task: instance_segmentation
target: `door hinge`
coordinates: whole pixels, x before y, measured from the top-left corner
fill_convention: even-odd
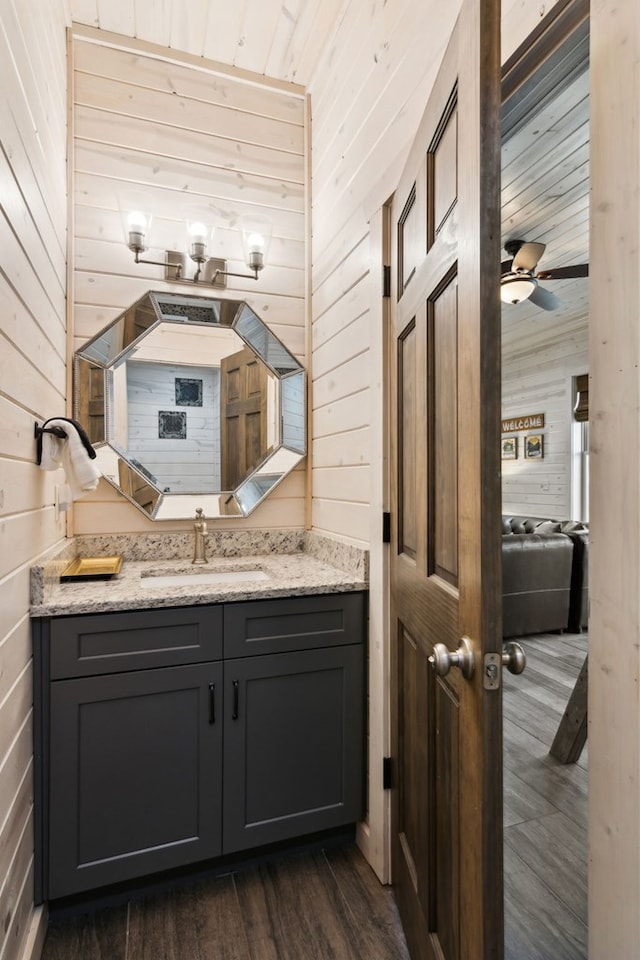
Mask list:
[[[391,789],[392,784],[391,767],[391,757],[383,757],[383,789],[386,790]]]
[[[383,265],[383,297],[387,298],[391,296],[391,269],[390,265]]]
[[[382,543],[391,543],[391,516],[390,512],[383,512],[382,531]]]

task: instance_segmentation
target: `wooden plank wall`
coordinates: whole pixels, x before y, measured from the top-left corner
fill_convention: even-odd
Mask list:
[[[382,290],[372,288],[370,218],[392,193],[401,166],[403,149],[410,142],[444,49],[445,39],[456,17],[457,4],[439,6],[437,29],[423,17],[416,17],[413,0],[393,0],[383,6],[350,2],[332,43],[327,47],[311,84],[313,121],[312,130],[313,239],[312,243],[313,445],[313,524],[316,529],[368,545],[370,537],[371,457],[372,432],[382,428],[371,419],[372,388],[381,381],[382,369],[371,367],[372,338],[381,334],[372,327],[372,309],[377,310]]]
[[[507,418],[540,412],[545,414],[545,428],[518,432],[518,460],[502,462],[503,513],[558,518],[571,518],[571,490],[572,482],[571,439],[573,395],[573,378],[589,370],[588,345],[588,316],[579,313],[574,316],[561,312],[547,313],[540,310],[525,318],[524,314],[505,316],[512,308],[503,309],[502,372],[502,417]],[[523,439],[528,433],[542,433],[544,438],[544,457],[540,460],[524,459]]]
[[[41,472],[35,464],[34,420],[65,413],[66,330],[65,325],[66,247],[66,4],[61,0],[36,0],[32,5],[6,0],[0,4],[0,918],[0,959],[19,959],[37,928],[41,912],[33,906],[33,798],[31,633],[29,615],[29,568],[43,552],[64,538],[64,523],[55,516],[54,485],[62,475]]]
[[[589,958],[619,960],[637,956],[640,939],[640,757],[640,584],[640,445],[638,441],[640,401],[640,147],[637,122],[640,105],[640,7],[635,0],[599,0],[591,5],[591,60],[592,200],[590,293],[592,313],[590,328],[591,367],[589,396],[591,441],[590,498],[591,502],[589,579],[590,616],[589,629]]]
[[[117,193],[134,185],[152,196],[154,216],[153,248],[145,256],[161,260],[165,249],[185,249],[184,213],[189,202],[202,202],[211,210],[217,225],[211,254],[228,259],[230,271],[245,271],[238,220],[244,214],[262,214],[274,223],[269,261],[258,281],[228,278],[228,295],[245,298],[288,348],[305,364],[306,216],[304,91],[292,84],[252,82],[230,70],[208,70],[205,61],[198,65],[174,52],[135,41],[122,50],[116,36],[78,27],[74,45],[74,344],[76,348],[151,287],[193,294],[197,288],[164,283],[162,267],[136,265],[125,243],[118,211]],[[74,505],[74,533],[150,531],[152,524],[105,482],[101,482],[96,492]],[[305,524],[305,466],[300,467],[245,521],[218,521],[219,526],[299,527]],[[184,527],[189,521],[154,523],[152,529]]]

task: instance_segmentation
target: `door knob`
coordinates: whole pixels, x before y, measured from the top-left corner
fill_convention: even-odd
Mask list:
[[[502,664],[507,670],[513,674],[519,674],[524,671],[526,664],[526,655],[524,650],[520,644],[512,641],[504,645],[502,655]]]
[[[475,658],[469,638],[463,637],[457,650],[452,653],[444,643],[435,643],[432,654],[429,658],[429,662],[437,674],[442,677],[446,676],[452,666],[458,666],[465,679],[469,679],[473,676],[475,665]]]

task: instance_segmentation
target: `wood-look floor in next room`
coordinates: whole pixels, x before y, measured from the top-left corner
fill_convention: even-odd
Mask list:
[[[586,745],[577,763],[564,765],[549,756],[549,750],[587,652],[587,634],[548,634],[520,640],[528,658],[525,672],[517,677],[506,673],[504,685],[504,815],[505,869],[505,960],[587,960],[587,872],[588,850],[587,823],[588,777]]]
[[[51,923],[42,960],[409,960],[391,889],[381,886],[355,846],[287,856],[219,878],[205,879],[78,917]],[[587,636],[547,635],[523,640],[528,660],[526,672],[518,677],[505,676],[504,701],[505,823],[505,960],[586,960],[587,909],[586,888],[587,866],[586,810],[587,800],[587,749],[576,765],[561,766],[547,754],[587,650]]]

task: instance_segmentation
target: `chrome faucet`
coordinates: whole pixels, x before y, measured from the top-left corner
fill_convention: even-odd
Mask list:
[[[194,552],[192,564],[205,564],[208,562],[206,556],[206,540],[208,536],[207,525],[202,508],[196,508],[196,516],[194,524]]]

